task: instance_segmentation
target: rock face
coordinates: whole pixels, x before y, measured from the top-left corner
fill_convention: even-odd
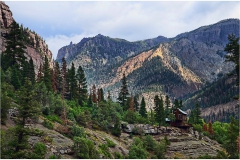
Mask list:
[[[30,57],[32,57],[35,67],[35,72],[36,74],[40,66],[40,64],[43,64],[44,56],[46,55],[49,60],[51,69],[53,66],[52,54],[44,40],[36,33],[25,28],[24,30],[24,34],[28,37],[29,43],[27,43],[25,44],[27,48],[25,51],[26,51],[26,55],[29,61]],[[0,23],[1,27],[0,48],[0,53],[1,53],[6,50],[5,49],[6,44],[5,41],[5,37],[9,31],[9,27],[14,20],[12,16],[12,13],[8,6],[4,3],[5,2],[0,1]]]
[[[8,28],[13,21],[12,13],[9,8],[4,2],[0,1],[0,24],[1,28]]]

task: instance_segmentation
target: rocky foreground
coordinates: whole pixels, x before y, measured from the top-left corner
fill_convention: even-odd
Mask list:
[[[133,128],[142,128],[142,136],[147,132],[151,134],[156,141],[164,140],[164,136],[167,136],[171,143],[167,148],[166,154],[166,158],[170,159],[175,158],[189,159],[190,158],[196,158],[199,156],[207,154],[212,156],[216,156],[218,151],[224,150],[216,141],[212,140],[207,137],[202,135],[190,128],[189,132],[182,132],[179,128],[173,127],[160,127],[160,128],[153,126],[141,124],[135,125],[129,124],[125,124],[125,128],[122,128],[122,133],[119,138],[107,133],[102,131],[85,128],[86,137],[94,142],[94,145],[98,148],[99,145],[107,143],[106,138],[114,142],[116,146],[112,148],[109,148],[113,158],[113,152],[117,152],[127,157],[129,150],[129,148],[133,140],[131,135],[136,136],[141,136],[139,135],[134,135],[135,129]],[[53,155],[54,155],[60,158],[69,159],[76,159],[73,148],[74,143],[73,140],[65,136],[57,131],[57,128],[62,125],[56,122],[55,122],[53,130],[47,128],[42,125],[44,118],[40,117],[37,123],[35,124],[28,125],[28,127],[34,128],[45,132],[44,136],[30,136],[29,141],[30,146],[33,147],[37,142],[41,142],[45,144],[47,148],[47,153],[44,158],[48,158]],[[9,116],[7,121],[7,125],[0,127],[4,130],[14,125],[14,123]],[[158,132],[151,133],[154,129]],[[103,154],[101,158],[105,158]]]

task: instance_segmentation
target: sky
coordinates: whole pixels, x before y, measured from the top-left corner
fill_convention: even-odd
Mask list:
[[[97,1],[42,1],[4,1],[10,8],[13,14],[13,18],[20,24],[33,30],[46,40],[46,42],[53,54],[54,59],[56,58],[58,50],[62,47],[70,44],[70,42],[76,43],[80,42],[83,37],[92,37],[100,34],[114,38],[121,38],[130,41],[144,40],[145,39],[154,38],[161,35],[169,38],[174,37],[181,33],[190,31],[205,25],[208,25],[216,23],[224,19],[232,18],[236,18],[240,19],[240,2],[238,1],[233,2],[227,1],[190,1],[186,2],[182,1],[123,1],[103,1],[105,2]]]

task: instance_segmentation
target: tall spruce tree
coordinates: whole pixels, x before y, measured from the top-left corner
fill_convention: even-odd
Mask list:
[[[62,87],[61,92],[62,98],[67,98],[68,96],[68,91],[67,76],[67,63],[64,57],[62,59],[61,77],[62,77],[61,85],[61,89]]]
[[[155,115],[155,119],[159,124],[160,127],[162,125],[165,124],[165,114],[163,104],[163,100],[161,96],[160,100],[157,94],[154,99],[155,106],[154,107]]]
[[[71,101],[72,99],[76,98],[77,90],[76,91],[77,87],[77,82],[75,72],[75,68],[73,62],[71,66],[71,67],[68,73],[69,88],[69,93],[70,93],[69,97]]]
[[[35,131],[25,127],[26,122],[27,124],[27,119],[36,119],[40,113],[40,106],[36,98],[36,94],[34,90],[34,86],[33,86],[28,78],[26,78],[25,83],[23,87],[21,87],[18,97],[19,98],[18,100],[19,104],[18,113],[15,130],[14,134],[16,135],[16,139],[12,139],[15,149],[15,153],[13,154],[13,158],[27,158],[27,156],[25,150],[28,146],[28,140],[27,136],[30,135],[34,135]]]
[[[144,98],[143,96],[141,101],[139,113],[142,117],[147,118],[146,104]]]
[[[54,71],[56,87],[58,93],[61,93],[61,86],[62,78],[59,64],[57,61],[54,66]]]
[[[224,50],[225,51],[229,54],[225,55],[226,61],[230,61],[234,63],[235,63],[235,69],[237,77],[237,85],[239,85],[239,56],[240,52],[239,47],[239,41],[240,37],[236,37],[236,36],[232,34],[228,36],[229,43],[226,46]]]
[[[124,72],[123,77],[121,80],[122,84],[119,94],[118,98],[118,102],[119,102],[121,106],[124,106],[122,107],[126,110],[127,109],[126,105],[127,107],[127,103],[126,103],[128,98],[129,92],[128,93],[127,80]]]
[[[43,81],[45,85],[46,86],[48,91],[52,91],[51,76],[49,62],[47,57],[46,54],[44,58],[43,71]]]
[[[83,102],[87,100],[87,84],[84,72],[81,66],[79,66],[77,71],[76,78],[77,76],[78,86],[78,97],[79,95],[78,101],[81,106],[83,105]]]
[[[21,31],[19,24],[14,21],[13,21],[9,28],[10,28],[10,30],[6,38],[6,49],[2,54],[1,61],[1,65],[4,71],[6,71],[8,67],[16,66],[15,67],[15,69],[18,69],[23,68],[24,64],[25,64],[26,58],[24,55],[25,51],[23,50],[27,47],[24,44],[24,35]]]
[[[30,58],[29,63],[29,69],[28,76],[30,80],[33,85],[35,84],[35,72],[34,67],[33,60],[34,59]]]

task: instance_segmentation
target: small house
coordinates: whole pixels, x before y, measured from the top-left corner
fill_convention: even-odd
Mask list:
[[[173,109],[173,113],[175,116],[175,121],[171,122],[170,121],[170,126],[177,127],[182,129],[188,131],[188,130],[192,125],[187,123],[187,113],[178,108],[174,110]],[[167,123],[167,118],[166,121]]]

